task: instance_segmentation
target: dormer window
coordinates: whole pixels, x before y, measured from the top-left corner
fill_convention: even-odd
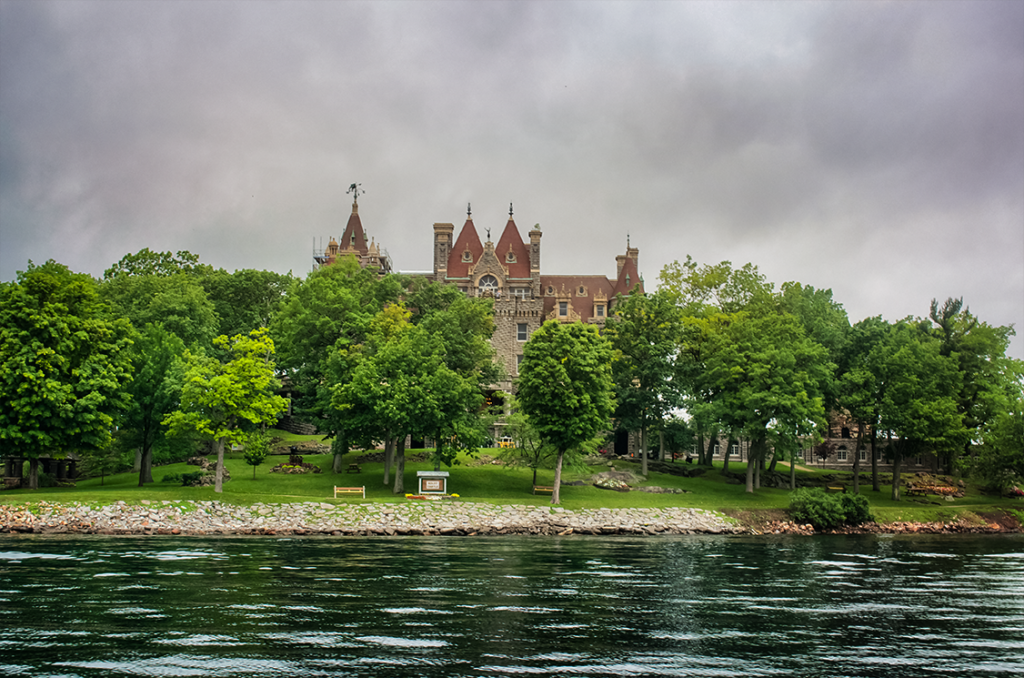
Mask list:
[[[586,296],[586,289],[583,285],[578,288],[577,295],[580,296]]]
[[[516,257],[513,251],[509,250],[506,256],[506,262],[509,263],[515,263],[516,261]]]
[[[462,254],[462,261],[465,262],[472,262],[472,256],[471,252],[467,249]]]
[[[548,286],[546,290],[546,294],[550,296],[554,294],[554,291],[553,286]]]

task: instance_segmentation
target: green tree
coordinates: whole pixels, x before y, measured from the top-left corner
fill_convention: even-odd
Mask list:
[[[620,298],[607,322],[605,335],[609,338],[613,349],[612,371],[617,405],[616,416],[626,430],[639,431],[643,476],[648,474],[648,431],[652,426],[659,428],[667,413],[678,407],[681,401],[675,361],[681,333],[681,313],[668,294],[661,291],[648,295],[636,290],[629,296]]]
[[[1004,383],[1001,375],[1006,359],[1005,354],[1014,331],[1012,327],[993,327],[974,316],[963,305],[963,300],[948,298],[941,306],[932,299],[929,317],[934,324],[933,333],[940,341],[940,353],[955,360],[959,373],[953,392],[958,412],[963,415],[963,423],[969,434],[962,448],[949,451],[944,457],[947,472],[952,473],[958,461],[969,457],[971,440],[977,440],[988,422],[1003,412],[999,390]]]
[[[264,431],[256,431],[249,434],[246,439],[244,445],[243,458],[246,463],[253,467],[253,479],[255,480],[257,467],[261,465],[270,453],[271,449],[271,440],[269,435]]]
[[[219,269],[201,276],[198,281],[206,291],[219,319],[218,334],[230,336],[247,333],[254,329],[270,326],[272,317],[279,309],[294,280],[290,274],[281,274],[271,271],[248,269],[237,270],[232,273]]]
[[[498,456],[507,468],[528,468],[532,470],[532,484],[537,485],[537,473],[540,468],[549,468],[557,457],[557,450],[552,446],[544,442],[526,414],[522,412],[513,396],[509,396],[511,413],[506,417],[504,431],[511,439],[514,446],[501,449]]]
[[[136,253],[125,255],[122,259],[104,272],[104,280],[110,280],[120,276],[150,276],[165,277],[181,273],[198,274],[209,270],[209,266],[199,264],[199,256],[185,250],[174,253],[167,251],[158,253],[145,248]]]
[[[991,488],[1004,492],[1024,484],[1024,361],[1008,359],[999,375],[999,390],[989,396],[1000,403],[994,407],[999,411],[982,425],[980,442],[973,463],[972,472]]]
[[[208,347],[216,332],[219,322],[213,305],[205,291],[192,274],[184,273],[162,275],[120,273],[102,282],[100,293],[110,306],[113,314],[128,319],[135,328],[140,329],[149,324],[158,324],[181,339],[189,348]]]
[[[248,336],[217,337],[213,343],[233,358],[226,362],[189,351],[185,353],[185,372],[179,409],[166,417],[164,422],[174,434],[191,433],[214,442],[217,455],[215,492],[222,492],[224,448],[226,443],[237,444],[244,440],[247,431],[242,427],[273,423],[286,407],[285,399],[273,393],[279,385],[274,374],[274,345],[265,328],[251,331]]]
[[[874,346],[868,358],[869,368],[880,382],[879,427],[893,434],[888,450],[893,462],[892,500],[900,500],[900,467],[904,459],[926,452],[943,452],[961,448],[968,435],[952,389],[959,376],[955,360],[941,354],[941,342],[930,332],[927,322],[904,320],[892,325],[885,339]]]
[[[472,380],[464,378],[445,364],[445,346],[440,337],[409,321],[410,314],[398,303],[381,312],[373,323],[365,345],[352,354],[351,379],[335,384],[333,401],[346,423],[347,433],[362,437],[399,441],[396,452],[394,494],[404,493],[404,441],[407,436],[420,437],[443,429],[447,422],[479,410],[484,397]]]
[[[0,442],[6,454],[30,459],[30,488],[38,489],[38,459],[42,454],[61,459],[68,451],[88,452],[109,447],[116,415],[129,404],[124,387],[131,380],[129,354],[131,327],[126,320],[111,320],[98,295],[95,281],[87,275],[73,273],[66,267],[51,260],[40,266],[29,265],[13,283],[0,283]]]
[[[879,416],[883,387],[880,374],[876,374],[869,358],[875,347],[883,343],[891,331],[891,327],[880,316],[867,318],[852,326],[842,352],[838,359],[836,390],[837,407],[848,413],[857,424],[856,454],[854,464],[854,493],[859,492],[859,451],[865,447],[865,436],[870,430],[871,440],[871,455],[872,484],[874,492],[880,490],[878,469],[877,438]]]
[[[785,450],[797,449],[800,438],[811,435],[824,425],[825,417],[822,396],[822,384],[830,378],[832,367],[825,349],[805,336],[802,326],[791,314],[764,305],[749,312],[737,313],[711,337],[700,385],[701,391],[710,394],[714,418],[728,431],[741,434],[751,441],[747,467],[747,492],[753,492],[756,484],[754,475],[765,458],[770,446]]]
[[[562,324],[552,320],[544,323],[524,346],[524,356],[520,371],[517,396],[521,406],[542,439],[557,450],[554,486],[551,503],[560,504],[560,487],[562,466],[566,453],[577,451],[585,443],[607,427],[615,406],[611,370],[612,349],[608,341],[599,334],[595,326],[578,323]]]
[[[131,351],[133,379],[126,387],[125,391],[130,398],[129,405],[119,420],[122,443],[141,450],[139,486],[152,482],[153,448],[163,439],[166,432],[163,422],[168,415],[177,409],[180,397],[181,384],[179,362],[185,350],[184,342],[176,335],[168,331],[158,324],[147,324],[136,336]]]
[[[271,322],[271,334],[279,348],[278,361],[293,390],[294,412],[316,426],[319,431],[335,439],[334,472],[340,472],[341,459],[351,441],[351,412],[344,419],[332,403],[333,393],[331,384],[347,383],[356,364],[352,357],[359,353],[358,347],[365,343],[371,324],[378,313],[387,305],[398,301],[404,291],[404,280],[396,276],[379,277],[376,271],[360,268],[354,257],[346,257],[331,265],[317,269],[304,279],[294,281]]]

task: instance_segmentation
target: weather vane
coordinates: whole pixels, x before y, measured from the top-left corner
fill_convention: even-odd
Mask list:
[[[346,193],[352,193],[353,195],[354,201],[357,201],[359,193],[365,193],[365,191],[361,190],[361,184],[356,183],[352,183]]]
[[[470,218],[471,218],[471,203],[468,202],[467,205],[467,217]]]
[[[510,218],[512,218],[513,213],[512,202],[510,202],[510,206],[509,213]]]
[[[487,241],[490,242],[491,235],[490,231],[491,231],[490,227],[486,227],[486,231]]]

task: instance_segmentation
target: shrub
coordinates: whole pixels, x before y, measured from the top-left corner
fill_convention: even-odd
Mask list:
[[[811,523],[816,529],[831,529],[844,524],[855,525],[871,520],[868,499],[862,495],[842,494],[833,494],[819,488],[800,488],[790,494],[790,513],[794,520]]]
[[[161,482],[166,483],[182,483],[182,474],[167,474],[162,477]]]
[[[200,470],[195,472],[185,473],[181,474],[181,481],[183,486],[200,486],[203,478],[208,474],[204,471]]]

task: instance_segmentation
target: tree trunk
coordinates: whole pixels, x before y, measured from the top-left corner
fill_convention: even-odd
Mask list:
[[[754,489],[761,489],[761,479],[764,463],[764,459],[762,455],[766,454],[766,450],[759,450],[758,457],[755,465],[754,482]]]
[[[340,441],[337,437],[332,443],[332,447],[335,451],[332,468],[333,473],[337,474],[342,472],[342,464],[343,456],[349,452],[348,440],[341,436]]]
[[[29,462],[29,489],[36,490],[39,488],[39,459],[31,459]]]
[[[217,455],[217,459],[215,473],[215,493],[222,493],[223,479],[223,474],[222,476],[224,458],[225,438],[221,437],[216,440],[215,448]]]
[[[143,486],[147,483],[153,483],[152,472],[152,446],[144,448],[139,448],[139,456],[137,456],[138,466],[137,470],[139,473],[139,487]]]
[[[404,482],[405,460],[404,454],[405,446],[405,437],[403,436],[396,441],[395,464],[395,477],[393,494],[404,494]]]
[[[704,449],[704,453],[705,465],[709,466],[713,466],[713,449],[718,437],[718,431],[713,428],[709,437],[707,446]]]
[[[893,457],[893,471],[892,478],[891,499],[894,501],[900,501],[900,478],[902,455],[901,445],[898,445],[890,450]]]
[[[560,483],[564,453],[565,451],[559,450],[557,456],[555,470],[555,474],[553,486],[551,504],[556,505],[560,503]]]
[[[723,457],[723,467],[720,475],[728,475],[729,463],[734,439],[730,438],[727,441],[726,448]]]
[[[392,452],[394,444],[394,440],[388,435],[385,440],[384,451],[384,470],[383,485],[388,486],[390,483],[390,474],[392,459]]]
[[[871,458],[872,480],[872,490],[879,493],[880,487],[877,460],[878,462],[877,443],[877,432],[873,425],[871,436]]]
[[[647,445],[646,426],[642,425],[640,431],[640,448],[642,462],[641,463],[641,474],[646,477],[648,474],[648,464]]]
[[[662,428],[659,432],[659,457],[662,462],[666,461],[665,450],[664,435],[664,431]]]
[[[790,476],[789,489],[792,491],[796,489],[795,478],[796,474],[797,458],[797,454],[798,450],[792,450],[790,457]]]
[[[140,447],[135,449],[135,454],[133,466],[133,472],[137,473],[141,471],[143,460],[144,453],[142,447]],[[140,485],[141,487],[143,482],[140,477]]]
[[[858,428],[857,441],[853,466],[853,494],[860,494],[859,483],[860,461],[860,452],[863,447],[863,442],[864,422],[859,421],[857,422]]]
[[[750,458],[749,449],[748,447],[748,455],[746,473],[746,493],[754,493],[754,473],[755,465]]]
[[[773,449],[772,459],[768,471],[772,473],[776,471],[777,462],[779,457],[778,451]]]

